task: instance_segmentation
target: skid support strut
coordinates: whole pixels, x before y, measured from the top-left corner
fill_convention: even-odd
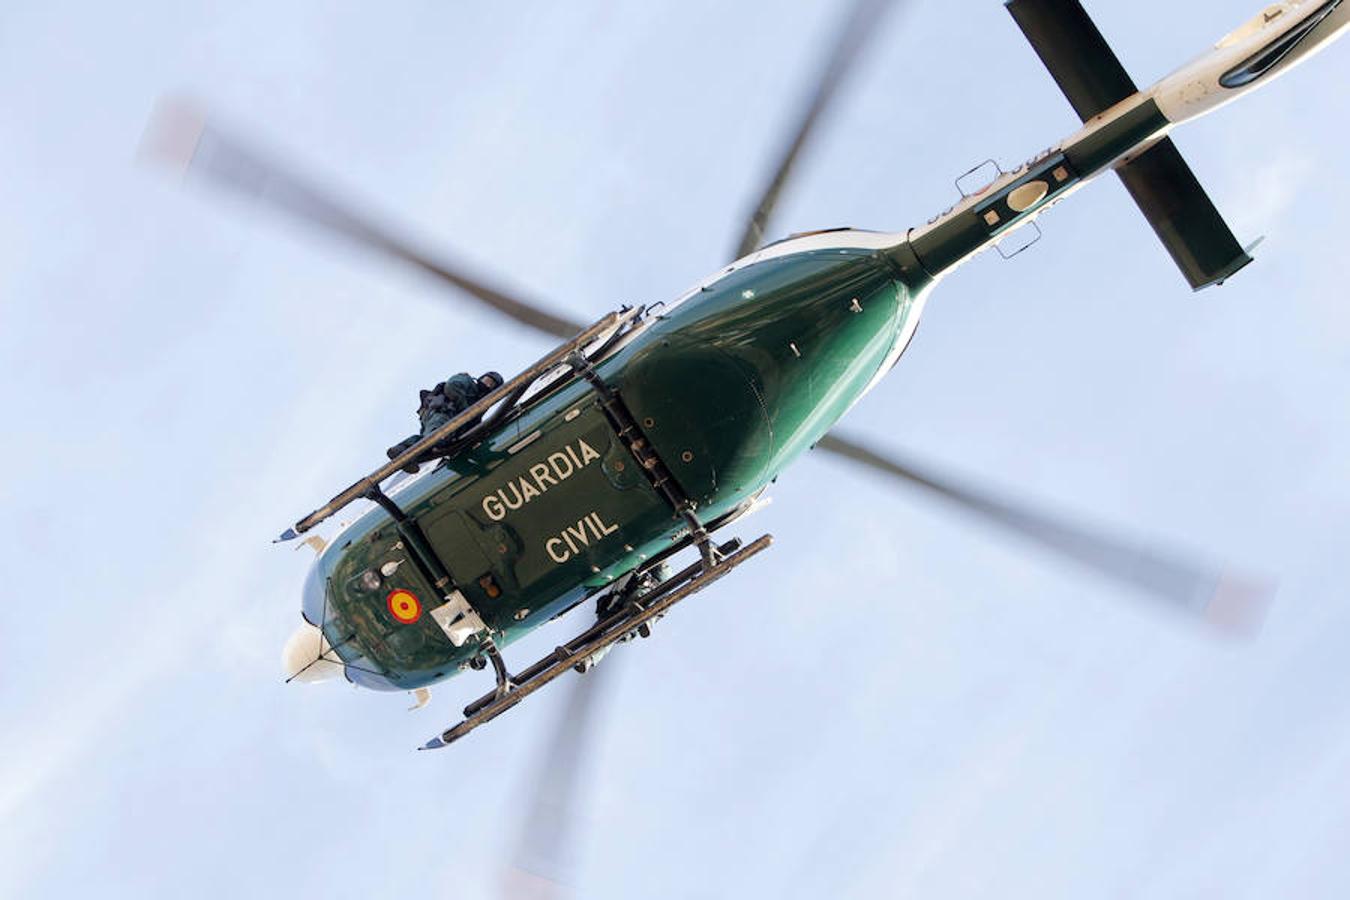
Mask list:
[[[489,638],[483,642],[482,649],[492,663],[496,680],[496,686],[492,696],[499,699],[505,697],[515,686],[502,657],[493,640]]]
[[[685,494],[664,462],[638,427],[636,419],[621,398],[599,375],[589,360],[581,353],[572,353],[567,358],[568,364],[590,384],[613,428],[643,469],[652,485],[671,507],[675,514],[686,522],[692,539],[698,548],[705,567],[716,565],[718,550],[696,514],[696,503]]]
[[[574,639],[512,678],[502,665],[497,670],[499,688],[466,706],[464,720],[427,742],[421,749],[428,750],[446,746],[517,705],[533,692],[564,674],[581,661],[604,649],[663,614],[677,603],[707,586],[772,544],[772,537],[766,534],[742,548],[735,540],[710,549],[715,562],[707,564],[702,554],[699,560],[667,580],[638,603],[628,603]],[[496,668],[501,658],[493,645],[490,655]]]

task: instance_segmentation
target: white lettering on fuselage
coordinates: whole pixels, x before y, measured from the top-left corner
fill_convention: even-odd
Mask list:
[[[568,525],[562,532],[545,540],[545,549],[549,557],[556,563],[565,563],[584,548],[590,547],[592,540],[598,541],[619,530],[619,526],[606,524],[601,518],[598,512],[591,512],[572,525]]]
[[[504,520],[510,511],[517,510],[601,457],[585,440],[579,439],[573,444],[566,445],[563,450],[551,453],[544,459],[528,467],[528,474],[515,477],[503,487],[485,496],[480,503],[489,520],[498,521]]]

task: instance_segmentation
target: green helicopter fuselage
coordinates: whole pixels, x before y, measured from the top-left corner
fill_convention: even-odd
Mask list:
[[[820,439],[843,414],[890,370],[908,344],[936,281],[1165,134],[1170,124],[1153,98],[1137,95],[1064,142],[971,194],[921,227],[894,234],[840,229],[794,236],[743,257],[647,321],[622,345],[595,363],[595,375],[621,399],[639,439],[652,449],[704,524],[741,511],[790,462]],[[503,646],[615,582],[685,535],[687,526],[621,437],[593,384],[577,376],[559,388],[543,392],[496,430],[398,491],[392,499],[416,525],[497,647]],[[387,510],[376,506],[344,530],[320,556],[306,583],[303,612],[342,659],[349,679],[379,689],[413,689],[453,674],[482,653],[481,638],[456,645],[434,613],[445,597],[409,559],[402,535]],[[1166,228],[1204,251],[1209,231]],[[1218,280],[1251,260],[1242,255],[1210,276]]]
[[[703,523],[713,522],[745,507],[789,462],[811,446],[890,368],[914,332],[930,280],[902,236],[840,230],[791,240],[721,273],[648,321],[624,345],[595,364],[596,374],[616,393]],[[606,587],[673,544],[688,528],[616,431],[593,386],[579,376],[530,402],[501,428],[390,495],[417,526],[495,642],[502,647]],[[302,610],[344,662],[347,677],[362,686],[390,690],[414,689],[455,674],[482,651],[477,639],[456,646],[432,611],[445,599],[411,560],[404,536],[384,508],[375,505],[339,533],[319,556],[306,583]]]

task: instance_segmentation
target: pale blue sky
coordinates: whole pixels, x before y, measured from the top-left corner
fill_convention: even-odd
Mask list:
[[[140,133],[158,95],[182,92],[489,272],[584,319],[622,302],[669,300],[719,263],[844,3],[576,2],[561,4],[6,3],[0,21],[0,391],[5,418],[0,645],[0,897],[495,896],[525,792],[563,694],[552,689],[445,753],[412,753],[484,685],[468,678],[440,687],[429,709],[343,685],[282,685],[278,650],[295,623],[307,555],[267,543],[279,529],[364,470],[411,427],[415,390],[458,369],[513,369],[543,351],[538,337],[441,296],[428,281],[132,165]],[[774,532],[778,547],[662,621],[654,639],[616,653],[573,878],[578,897],[1343,897],[1350,886],[1350,708],[1345,563],[1350,537],[1350,313],[1345,290],[1350,49],[1342,44],[1255,96],[1178,133],[1178,144],[1244,240],[1267,234],[1256,264],[1223,288],[1193,297],[1118,184],[1096,184],[1044,218],[1045,241],[1010,264],[983,256],[940,287],[903,365],[847,419],[855,431],[1117,527],[1280,578],[1277,606],[1255,642],[1224,643],[906,491],[827,459],[806,458],[779,481],[772,506],[742,530]],[[900,230],[949,205],[953,177],[991,155],[1014,165],[1075,128],[1072,113],[996,1],[924,4],[890,22],[806,158],[773,233],[839,224]],[[1139,83],[1149,83],[1258,11],[1244,0],[1096,2],[1088,6]]]

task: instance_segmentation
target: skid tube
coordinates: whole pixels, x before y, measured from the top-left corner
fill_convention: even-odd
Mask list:
[[[739,541],[731,541],[718,548],[720,559],[709,567],[701,558],[665,582],[652,593],[628,604],[514,677],[508,677],[505,683],[472,703],[464,709],[465,719],[432,739],[419,749],[428,750],[444,747],[517,705],[536,690],[559,677],[581,661],[630,634],[639,627],[662,615],[677,603],[706,587],[772,544],[772,536],[766,534],[738,550]]]
[[[325,505],[315,510],[284,531],[273,543],[292,540],[307,532],[357,499],[368,498],[379,489],[381,482],[409,464],[418,461],[438,444],[454,436],[457,430],[477,421],[504,398],[514,404],[539,379],[564,366],[571,367],[570,360],[595,341],[614,335],[640,318],[645,308],[640,306],[607,314],[519,374],[498,387],[409,448],[335,496]]]

